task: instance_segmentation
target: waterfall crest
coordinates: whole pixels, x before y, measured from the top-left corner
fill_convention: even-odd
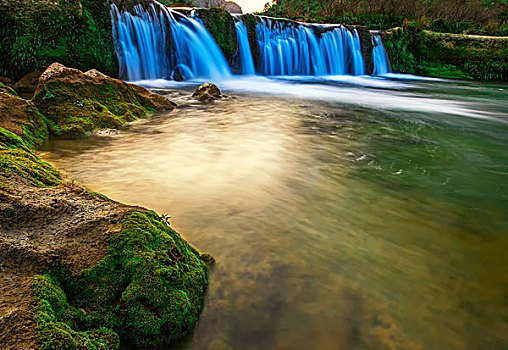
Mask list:
[[[177,80],[203,78],[215,80],[229,77],[231,73],[225,58],[212,37],[199,19],[189,16],[185,16],[164,6],[152,3],[147,11],[140,5],[133,6],[133,13],[119,10],[115,4],[111,4],[111,13],[113,28],[113,34],[116,45],[120,68],[119,76],[130,81],[144,79],[173,78]]]
[[[214,39],[192,9],[187,15],[153,1],[146,10],[142,5],[135,5],[131,11],[120,10],[115,4],[110,5],[114,39],[119,63],[119,77],[130,81],[161,78],[179,80],[202,79],[217,81],[229,78],[232,74],[229,65]],[[365,75],[365,66],[358,31],[339,25],[329,25],[309,24],[260,16],[256,16],[256,25],[248,28],[256,31],[256,43],[250,43],[248,29],[241,16],[234,16],[236,33],[239,42],[235,65],[241,66],[240,72],[244,75],[260,74],[269,76],[290,75],[324,76],[331,75]],[[383,74],[391,71],[388,57],[379,36],[373,36],[373,46],[374,74]],[[258,57],[253,57],[250,44],[255,44],[260,49],[255,52]]]
[[[360,75],[364,74],[364,62],[361,50],[359,37],[356,30],[350,31],[342,26],[314,25],[276,20],[261,16],[256,28],[261,57],[260,73],[267,75],[341,75],[345,74]]]
[[[373,35],[372,39],[373,43],[373,60],[374,66],[373,75],[380,75],[390,73],[392,72],[390,63],[388,55],[385,49],[380,36],[378,35]]]

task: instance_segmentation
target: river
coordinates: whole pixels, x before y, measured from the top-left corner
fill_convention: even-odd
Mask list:
[[[89,137],[78,140],[57,140],[45,145],[42,157],[64,171],[68,177],[123,203],[144,206],[170,216],[171,226],[201,251],[211,253],[218,261],[212,269],[204,311],[193,334],[177,348],[188,349],[508,349],[508,97],[508,84],[448,81],[391,75],[387,78],[345,77],[311,78],[296,77],[276,78],[247,77],[225,81],[218,84],[229,97],[207,106],[190,99],[196,84],[144,80],[143,85],[159,88],[180,106],[175,111],[137,121],[115,135]]]

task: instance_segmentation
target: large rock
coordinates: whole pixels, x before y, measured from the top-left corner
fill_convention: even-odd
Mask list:
[[[51,121],[51,133],[59,136],[74,137],[83,135],[97,129],[112,128],[117,128],[127,122],[143,116],[150,112],[161,111],[171,111],[176,105],[163,96],[152,93],[142,87],[111,78],[97,71],[91,71],[84,73],[76,69],[69,68],[54,62],[42,75],[33,101],[42,113]]]
[[[209,83],[205,83],[200,86],[197,89],[192,96],[195,99],[201,102],[209,103],[214,101],[223,97],[222,93],[216,85]]]
[[[66,76],[79,74],[82,73],[80,70],[66,67],[57,62],[52,64],[42,73],[38,79],[37,87],[36,92],[39,92],[48,81],[58,78],[62,78]]]

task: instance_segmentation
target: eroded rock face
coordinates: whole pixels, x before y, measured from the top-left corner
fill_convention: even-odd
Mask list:
[[[192,96],[195,99],[201,102],[208,103],[212,102],[223,97],[222,93],[216,85],[209,83],[205,83],[200,86],[197,89]]]

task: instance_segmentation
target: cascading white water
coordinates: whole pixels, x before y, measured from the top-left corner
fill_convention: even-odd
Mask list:
[[[261,57],[261,73],[267,75],[341,75],[345,74],[364,75],[364,62],[361,50],[359,37],[356,29],[352,32],[341,26],[333,26],[313,25],[275,20],[261,16],[256,28]]]
[[[231,73],[225,58],[212,37],[199,19],[185,16],[176,11],[152,3],[147,11],[140,5],[134,6],[134,14],[126,11],[120,12],[115,4],[111,4],[111,12],[114,36],[120,68],[120,77],[133,81],[143,79],[171,78],[188,79],[203,78],[217,80],[229,77]]]
[[[247,29],[241,17],[242,16],[234,16],[235,20],[235,25],[239,46],[239,54],[241,65],[242,74],[247,75],[251,75],[255,74],[255,69],[253,57],[248,37]]]
[[[388,55],[385,49],[380,36],[378,35],[372,35],[373,47],[373,60],[374,66],[373,75],[379,75],[386,74],[392,72]]]

